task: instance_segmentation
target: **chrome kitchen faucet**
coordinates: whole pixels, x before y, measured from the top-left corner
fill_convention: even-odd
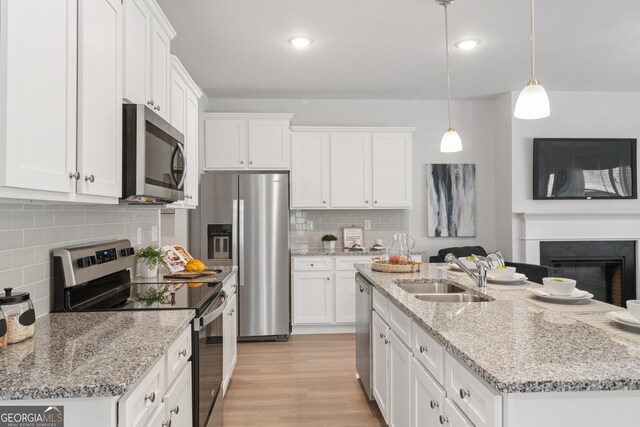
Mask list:
[[[487,292],[487,273],[489,268],[489,264],[486,258],[482,256],[478,256],[474,255],[474,262],[477,268],[477,273],[472,272],[468,267],[453,254],[450,253],[445,256],[445,263],[450,264],[455,263],[459,267],[475,281],[478,287],[480,292],[486,294]]]

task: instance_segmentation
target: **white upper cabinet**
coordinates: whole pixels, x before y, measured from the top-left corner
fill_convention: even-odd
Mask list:
[[[121,193],[122,164],[122,5],[119,0],[79,0],[78,5],[78,163],[79,178],[78,193],[94,195],[119,197]]]
[[[292,128],[291,207],[295,209],[305,208],[362,209],[378,208],[383,209],[406,209],[412,207],[412,133],[415,128],[365,128],[296,126]],[[324,151],[325,144],[329,146],[329,156]]]
[[[170,42],[177,34],[158,5],[155,0],[124,0],[124,66],[123,99],[131,103],[147,105],[166,120],[170,120],[171,111],[170,98],[171,85],[170,60]]]
[[[69,175],[76,172],[76,74],[77,0],[62,1],[40,0],[24,1],[20,0],[0,2],[0,140],[0,186],[68,193],[75,193],[76,180]]]
[[[248,165],[250,169],[289,169],[290,143],[289,118],[284,120],[266,119],[257,119],[248,121]]]
[[[371,164],[371,134],[365,133],[331,133],[331,206],[339,208],[361,208],[370,206]]]
[[[123,98],[133,104],[145,104],[149,101],[148,96],[150,90],[148,86],[149,82],[150,68],[151,24],[153,19],[151,13],[144,0],[124,0],[124,65]]]
[[[199,113],[198,100],[203,94],[186,70],[177,57],[172,55],[170,60],[171,64],[170,119],[170,124],[183,134],[183,140],[186,157],[186,175],[184,187],[184,200],[178,202],[171,205],[173,207],[196,207],[198,203],[199,163],[198,159],[199,141]]]
[[[245,169],[268,170],[288,170],[290,166],[290,137],[289,125],[292,114],[246,114],[224,113],[203,113],[205,124],[205,170],[241,170]]]
[[[290,182],[291,192],[291,209],[308,208],[318,209],[330,207],[330,158],[329,135],[324,133],[300,133],[293,135],[292,141],[291,178]]]
[[[373,206],[381,208],[409,208],[412,204],[412,183],[411,171],[412,151],[411,135],[406,133],[374,133],[372,139],[372,176]]]

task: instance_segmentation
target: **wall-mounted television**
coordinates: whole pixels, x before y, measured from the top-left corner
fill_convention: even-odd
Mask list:
[[[636,139],[585,139],[535,138],[533,152],[533,198],[537,200],[544,199],[637,199]]]

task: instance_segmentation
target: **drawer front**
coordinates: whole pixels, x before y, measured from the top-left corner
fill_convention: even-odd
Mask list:
[[[449,427],[475,427],[449,399],[444,399],[444,403],[443,414],[439,418],[439,424]]]
[[[369,264],[371,261],[371,257],[363,257],[345,256],[340,257],[336,257],[335,264],[335,269],[338,270],[351,271],[355,271],[354,264]]]
[[[372,301],[373,310],[377,312],[380,317],[386,322],[389,323],[388,314],[388,309],[389,303],[387,298],[382,295],[379,291],[372,287],[373,294]]]
[[[421,327],[412,322],[412,350],[415,357],[429,372],[440,384],[444,384],[444,357],[445,351],[443,347],[425,331]]]
[[[191,425],[192,417],[192,399],[191,392],[192,388],[191,373],[191,363],[189,362],[179,374],[175,382],[166,393],[162,403],[166,405],[166,411],[171,422],[171,426],[187,426]]]
[[[129,395],[119,402],[120,420],[124,420],[124,425],[128,427],[139,427],[145,425],[151,414],[160,406],[165,387],[165,358],[162,357],[136,387],[131,391]]]
[[[170,385],[184,366],[186,365],[192,353],[192,346],[191,341],[192,335],[190,327],[187,327],[170,347],[166,354],[167,366],[166,384]]]
[[[388,306],[389,318],[389,323],[390,327],[394,332],[403,342],[408,348],[411,348],[411,328],[412,322],[410,318],[398,308],[395,304],[389,302]]]
[[[453,358],[450,354],[446,353],[445,358],[445,388],[448,398],[452,400],[472,422],[477,427],[493,427],[502,426],[502,396],[485,384],[458,361]]]
[[[145,423],[145,427],[168,427],[168,422],[169,418],[166,413],[166,405],[163,403],[158,406],[153,414],[152,414],[150,419]]]
[[[322,271],[333,270],[333,258],[322,258],[300,257],[295,257],[293,261],[293,267],[294,271]]]

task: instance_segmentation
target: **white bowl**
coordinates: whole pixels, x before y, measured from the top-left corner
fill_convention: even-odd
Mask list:
[[[640,300],[628,300],[626,303],[628,311],[635,319],[640,320]]]
[[[497,278],[511,278],[515,275],[516,271],[515,267],[500,266],[502,267],[496,267],[489,270],[488,275]]]
[[[474,260],[467,260],[466,257],[460,257],[458,258],[467,268],[471,269],[475,269],[477,268]]]
[[[566,278],[548,277],[543,279],[544,288],[549,294],[554,295],[567,296],[571,294],[575,288],[576,284],[575,280]]]

